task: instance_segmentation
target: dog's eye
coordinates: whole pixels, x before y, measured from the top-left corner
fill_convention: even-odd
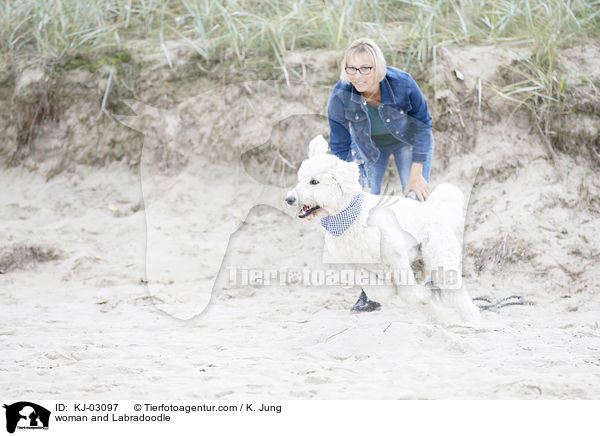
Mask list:
[[[311,179],[310,184],[313,185],[319,184],[319,181],[315,179]]]

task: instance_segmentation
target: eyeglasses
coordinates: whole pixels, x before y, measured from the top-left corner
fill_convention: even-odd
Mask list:
[[[362,67],[358,68],[352,67],[345,67],[345,70],[348,75],[353,75],[357,73],[359,71],[361,75],[365,75],[370,73],[370,71],[375,67],[369,66],[371,67]]]

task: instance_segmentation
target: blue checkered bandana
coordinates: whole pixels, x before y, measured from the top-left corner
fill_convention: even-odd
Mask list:
[[[338,214],[321,218],[321,225],[330,233],[334,236],[338,237],[344,233],[356,219],[359,215],[361,211],[364,198],[364,196],[362,192],[353,198],[348,206]]]

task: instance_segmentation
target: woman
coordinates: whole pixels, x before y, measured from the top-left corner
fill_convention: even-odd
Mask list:
[[[361,184],[369,188],[373,194],[379,194],[389,158],[393,154],[401,181],[404,195],[416,196],[422,202],[429,196],[429,179],[434,146],[430,116],[425,99],[418,86],[408,73],[392,67],[387,67],[382,51],[372,39],[362,38],[353,42],[346,51],[341,66],[341,79],[335,86],[329,103],[328,112],[330,127],[330,144],[332,153],[344,160],[358,162],[361,169]]]

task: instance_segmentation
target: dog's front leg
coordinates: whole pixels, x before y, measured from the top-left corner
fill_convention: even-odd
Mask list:
[[[430,320],[437,321],[441,319],[441,314],[439,310],[433,303],[431,293],[416,282],[413,271],[410,265],[409,252],[416,249],[417,241],[414,236],[404,230],[399,224],[392,210],[382,207],[371,210],[368,224],[379,228],[381,235],[381,257],[384,261],[384,271],[391,273],[394,292],[408,306],[422,310]]]

